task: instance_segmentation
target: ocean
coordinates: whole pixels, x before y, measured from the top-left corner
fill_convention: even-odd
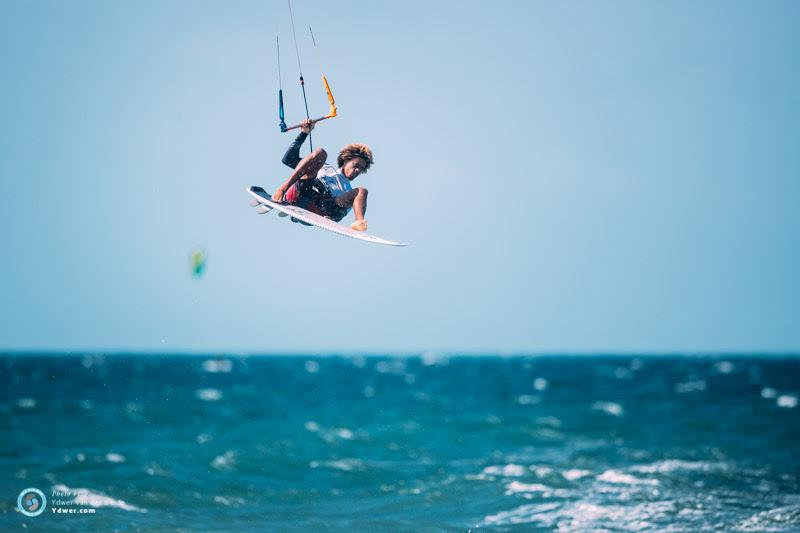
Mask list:
[[[295,356],[51,354],[0,355],[0,531],[201,531],[205,532],[326,531],[800,531],[800,356],[715,355],[688,356],[462,356],[428,353],[409,357],[321,355]],[[25,516],[20,509],[42,511],[38,516]]]

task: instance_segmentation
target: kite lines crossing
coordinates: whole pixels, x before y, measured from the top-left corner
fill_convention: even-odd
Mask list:
[[[327,114],[321,117],[315,119],[311,119],[308,106],[305,88],[305,84],[300,60],[298,43],[296,33],[292,9],[291,0],[287,0],[288,4],[298,66],[299,74],[299,82],[301,86],[306,116],[313,124],[337,116],[337,109],[333,95],[328,81],[323,70],[313,32],[309,25],[309,30],[320,70],[323,83],[329,104],[329,109]],[[279,102],[279,127],[281,132],[286,132],[299,128],[302,124],[298,124],[288,127],[285,121],[285,117],[280,64],[280,46],[279,39],[276,35],[276,41],[278,57],[279,93],[278,98]],[[309,138],[309,143],[313,151],[313,146]]]

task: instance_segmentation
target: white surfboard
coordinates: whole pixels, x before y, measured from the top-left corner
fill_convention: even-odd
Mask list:
[[[267,208],[266,210],[262,209],[258,212],[265,213],[273,209],[278,211],[283,214],[293,217],[302,222],[345,236],[364,241],[392,246],[407,246],[407,243],[400,243],[384,239],[364,232],[356,231],[347,226],[338,223],[332,220],[293,205],[286,205],[273,202],[271,198],[271,194],[267,193],[263,188],[256,186],[252,186],[245,190],[254,197],[258,204],[258,208]]]

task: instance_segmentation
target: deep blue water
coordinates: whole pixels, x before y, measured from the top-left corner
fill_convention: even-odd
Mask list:
[[[419,357],[59,356],[0,356],[0,530],[53,531],[677,531],[800,531],[800,358],[725,356],[687,357],[624,356],[494,357],[445,357],[429,354]],[[17,495],[28,486],[41,489],[50,501],[40,517],[26,517],[17,511]],[[94,510],[94,514],[52,514],[53,508]],[[54,498],[54,489],[68,495]]]

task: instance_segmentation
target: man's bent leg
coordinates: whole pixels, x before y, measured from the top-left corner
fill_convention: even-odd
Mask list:
[[[287,181],[280,187],[276,190],[272,197],[273,202],[282,202],[283,196],[296,181],[303,179],[311,179],[315,178],[317,174],[324,164],[327,158],[327,154],[324,149],[318,148],[305,157],[297,166]]]

